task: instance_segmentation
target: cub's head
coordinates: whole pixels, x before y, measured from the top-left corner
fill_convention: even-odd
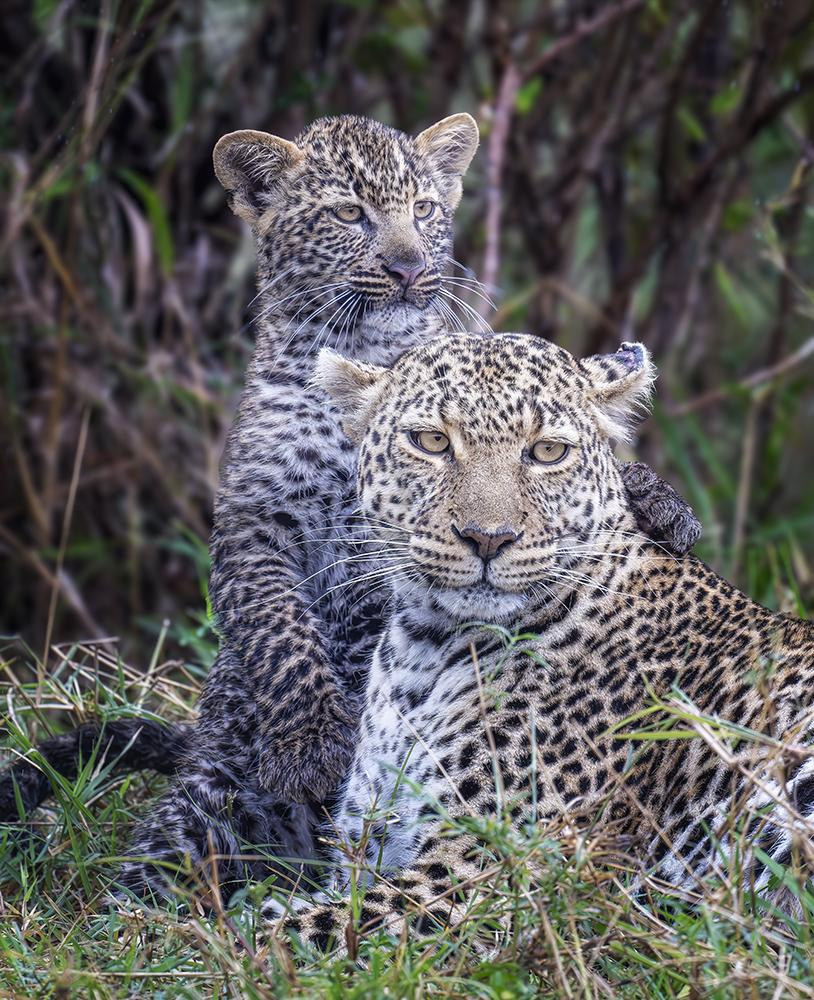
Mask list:
[[[634,526],[609,439],[625,438],[652,390],[655,372],[644,346],[626,343],[614,354],[578,360],[561,348],[532,336],[507,334],[484,338],[467,335],[443,337],[405,353],[388,369],[352,362],[329,350],[320,353],[315,378],[337,404],[347,434],[360,443],[359,478],[361,505],[393,569],[394,587],[417,598],[424,596],[457,621],[509,622],[530,600],[552,598],[594,567],[603,549]]]
[[[452,245],[452,217],[461,196],[461,180],[478,146],[478,126],[469,114],[455,114],[412,137],[378,122],[354,116],[318,119],[292,141],[247,129],[221,137],[214,150],[215,173],[228,193],[233,210],[253,227],[258,242],[260,282],[285,315],[297,314],[298,321],[327,322],[350,329],[363,315],[384,329],[428,308],[436,299]]]

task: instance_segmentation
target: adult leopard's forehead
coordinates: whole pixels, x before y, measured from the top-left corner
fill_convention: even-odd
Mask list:
[[[418,194],[421,187],[435,189],[430,171],[411,137],[386,125],[356,116],[318,119],[297,137],[296,144],[308,154],[308,169],[301,178],[309,187],[321,189],[323,193],[352,194],[383,209],[402,203]]]
[[[582,409],[588,383],[573,357],[565,350],[545,340],[521,334],[502,334],[494,337],[466,336],[457,335],[440,338],[403,354],[393,366],[388,400],[391,408],[408,405],[446,414],[457,419],[462,415],[485,417],[490,415],[495,422],[514,416],[521,417],[529,410],[541,411],[550,416],[564,411],[570,402]]]

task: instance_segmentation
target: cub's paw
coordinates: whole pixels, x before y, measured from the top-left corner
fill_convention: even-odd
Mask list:
[[[631,502],[631,507],[641,530],[654,540],[679,556],[686,554],[696,543],[701,534],[702,526],[691,507],[672,486],[663,480],[644,463],[625,463],[621,468],[624,483]]]
[[[305,727],[296,732],[272,739],[269,746],[262,749],[260,756],[260,783],[266,789],[275,792],[288,802],[323,801],[338,785],[347,773],[353,756],[355,727],[346,724],[328,729],[321,727]]]

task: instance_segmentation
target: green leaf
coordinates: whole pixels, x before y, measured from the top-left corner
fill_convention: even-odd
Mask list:
[[[722,261],[717,261],[714,266],[714,273],[716,284],[730,311],[733,315],[744,328],[749,328],[749,314],[739,290],[737,289],[734,279]]]
[[[730,232],[740,230],[752,220],[754,213],[752,203],[745,199],[735,199],[725,206],[723,214],[723,224],[725,229]]]
[[[693,730],[687,730],[673,729],[671,730],[659,730],[655,731],[647,730],[641,730],[615,733],[614,737],[620,739],[627,739],[645,741],[663,741],[677,739],[693,739],[698,738],[698,733]]]
[[[192,49],[188,46],[182,52],[178,61],[171,92],[172,122],[173,132],[179,132],[186,126],[192,115],[194,94],[195,68]]]
[[[57,178],[49,187],[44,189],[40,195],[40,203],[43,204],[53,200],[64,196],[76,188],[76,177],[67,174]]]
[[[684,104],[678,108],[677,116],[680,123],[690,138],[697,142],[702,142],[706,141],[706,132],[698,118]]]
[[[168,214],[159,194],[147,181],[129,169],[123,168],[118,173],[142,202],[151,225],[156,251],[162,272],[166,277],[172,273],[174,265],[174,244]]]
[[[532,110],[542,90],[542,80],[538,75],[523,85],[519,90],[515,99],[515,105],[516,111],[520,114],[527,114]]]
[[[805,886],[801,885],[791,869],[779,863],[758,846],[754,844],[753,849],[757,858],[762,862],[777,879],[779,884],[789,890],[800,902],[805,904],[809,912],[814,912],[814,896],[806,890]]]
[[[34,0],[33,6],[33,17],[38,27],[41,31],[47,28],[48,24],[55,12],[58,6],[57,0]]]
[[[710,103],[710,110],[713,115],[721,117],[729,114],[739,105],[741,98],[741,92],[737,83],[732,82],[719,91],[712,99]]]

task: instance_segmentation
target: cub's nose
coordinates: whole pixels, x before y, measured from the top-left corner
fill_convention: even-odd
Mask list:
[[[516,541],[520,537],[519,533],[508,527],[491,532],[485,531],[475,524],[470,523],[460,530],[453,526],[453,531],[482,559],[486,562],[492,559],[501,551]]]
[[[418,278],[426,269],[426,258],[422,255],[418,257],[409,257],[397,258],[386,262],[384,266],[388,273],[397,278],[405,291],[414,285]]]

